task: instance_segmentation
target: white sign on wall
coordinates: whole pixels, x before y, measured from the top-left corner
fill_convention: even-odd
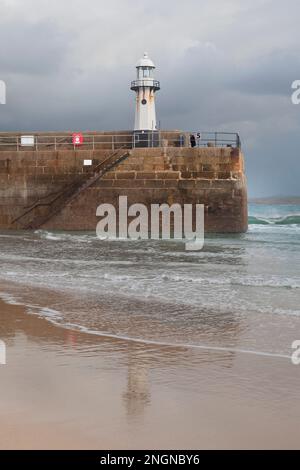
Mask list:
[[[35,145],[35,140],[34,136],[27,136],[23,135],[22,137],[21,135],[21,146],[26,146],[30,147]]]

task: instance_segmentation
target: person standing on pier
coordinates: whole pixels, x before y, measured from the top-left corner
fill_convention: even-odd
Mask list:
[[[191,134],[190,139],[191,146],[192,148],[196,147],[196,142],[195,135],[193,134]]]

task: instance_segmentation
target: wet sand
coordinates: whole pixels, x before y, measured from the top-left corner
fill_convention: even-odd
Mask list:
[[[146,448],[150,449],[283,448],[300,448],[300,367],[293,366],[288,359],[253,356],[239,353],[195,350],[173,347],[141,344],[95,336],[58,327],[35,315],[28,314],[23,307],[10,305],[0,302],[0,338],[5,341],[7,348],[7,364],[0,367],[1,392],[0,409],[1,420],[0,435],[0,449],[123,449]]]

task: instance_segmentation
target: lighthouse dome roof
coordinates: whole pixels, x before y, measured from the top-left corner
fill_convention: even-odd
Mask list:
[[[147,52],[145,52],[143,56],[138,62],[136,65],[136,67],[150,67],[155,68],[155,66],[153,62],[149,57]]]

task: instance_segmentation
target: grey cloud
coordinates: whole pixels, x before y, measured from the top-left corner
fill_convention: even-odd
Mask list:
[[[47,75],[56,73],[59,70],[67,56],[71,39],[70,34],[63,33],[52,21],[45,20],[35,23],[31,23],[24,21],[10,21],[6,23],[2,23],[0,29],[0,46],[1,72],[4,74],[12,74]]]
[[[300,77],[300,58],[296,51],[276,50],[266,56],[260,57],[250,63],[243,65],[237,73],[237,78],[230,81],[231,88],[243,92],[262,95],[280,95],[285,96],[290,95],[290,86],[292,82]]]
[[[161,90],[157,95],[157,112],[163,128],[206,130],[231,130],[240,132],[246,157],[250,196],[261,195],[299,193],[299,177],[300,167],[297,156],[299,145],[300,106],[293,106],[289,97],[291,82],[300,78],[300,61],[296,52],[300,36],[297,17],[300,10],[299,4],[293,0],[293,15],[288,15],[282,1],[230,0],[225,7],[223,0],[188,0],[184,7],[180,0],[165,0],[160,9],[158,0],[151,3],[142,0],[136,5],[128,0],[112,0],[109,4],[96,0],[88,0],[82,10],[80,1],[64,1],[27,0],[25,9],[22,2],[17,2],[19,7],[0,17],[0,78],[7,81],[7,105],[0,107],[0,129],[5,130],[102,130],[132,128],[134,116],[134,95],[129,85],[135,74],[135,63],[146,49],[157,65],[157,78],[161,80]],[[282,24],[280,31],[274,27]]]

